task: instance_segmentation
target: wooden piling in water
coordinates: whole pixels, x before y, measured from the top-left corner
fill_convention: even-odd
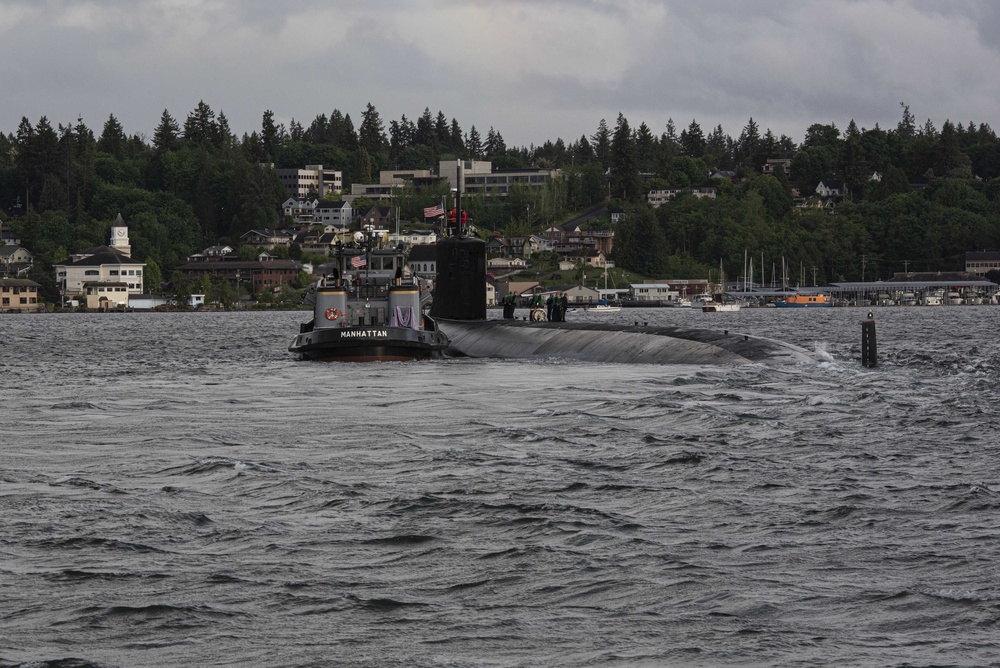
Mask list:
[[[862,364],[864,367],[873,368],[877,366],[877,346],[875,322],[873,313],[869,312],[866,320],[862,321],[862,339],[861,343],[862,355]]]

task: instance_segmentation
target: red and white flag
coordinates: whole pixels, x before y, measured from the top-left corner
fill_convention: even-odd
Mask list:
[[[437,205],[432,207],[426,207],[424,210],[424,218],[431,218],[444,215],[444,210],[442,206]]]
[[[365,267],[367,263],[365,256],[359,255],[351,258],[351,264],[354,269]]]

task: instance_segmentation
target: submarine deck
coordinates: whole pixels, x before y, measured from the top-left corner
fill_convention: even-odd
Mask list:
[[[561,358],[595,362],[672,364],[790,364],[816,361],[806,349],[780,341],[731,331],[670,326],[634,326],[605,323],[557,322],[536,323],[519,320],[462,321],[438,318],[439,327],[450,341],[446,354],[454,356],[511,359],[538,358]]]

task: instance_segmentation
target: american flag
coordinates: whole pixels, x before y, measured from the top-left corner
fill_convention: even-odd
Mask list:
[[[444,215],[444,211],[443,207],[439,205],[436,205],[432,207],[426,207],[424,210],[424,218],[431,218]]]
[[[367,262],[365,256],[358,255],[351,258],[351,263],[352,267],[357,268],[361,268],[366,266]]]

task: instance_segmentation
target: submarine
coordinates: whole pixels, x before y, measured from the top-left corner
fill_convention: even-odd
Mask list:
[[[488,320],[486,316],[486,246],[484,240],[459,234],[441,238],[437,243],[437,272],[430,315],[448,341],[444,354],[451,357],[511,359],[562,359],[601,363],[724,365],[756,364],[779,365],[817,361],[808,350],[785,342],[723,330],[666,326],[627,326],[605,323],[571,322],[539,322],[515,320]]]

